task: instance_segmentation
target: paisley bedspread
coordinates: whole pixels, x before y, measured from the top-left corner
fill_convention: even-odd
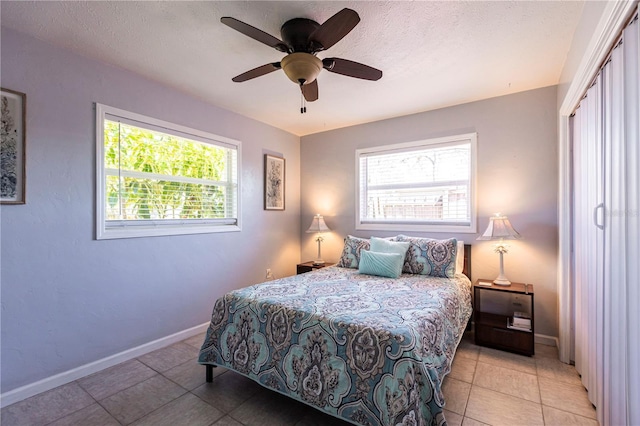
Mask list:
[[[444,403],[441,387],[444,376],[449,373],[454,354],[471,314],[471,284],[467,277],[458,274],[453,278],[437,278],[421,275],[404,274],[395,279],[358,274],[358,270],[336,267],[326,267],[309,273],[267,282],[230,292],[216,301],[211,320],[199,357],[199,363],[225,366],[254,380],[262,385],[353,423],[363,425],[444,425],[442,410]]]

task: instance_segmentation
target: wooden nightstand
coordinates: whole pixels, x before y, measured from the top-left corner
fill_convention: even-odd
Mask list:
[[[300,274],[312,271],[312,270],[319,269],[330,266],[335,265],[335,263],[326,263],[319,265],[314,265],[314,261],[308,261],[310,262],[305,262],[297,265],[297,274]]]
[[[485,346],[529,356],[534,355],[534,295],[533,284],[512,283],[509,287],[492,284],[492,280],[481,279],[474,282],[474,305],[475,341],[476,345]],[[530,320],[530,330],[525,326],[518,328],[514,324],[514,315]]]

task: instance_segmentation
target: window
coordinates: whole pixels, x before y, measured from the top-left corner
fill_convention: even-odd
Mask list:
[[[475,191],[476,133],[449,137],[356,150],[357,188],[356,229],[367,230],[453,232],[476,233],[475,204]]]
[[[239,170],[240,142],[110,107],[96,104],[97,160],[97,239],[239,231],[240,227]]]

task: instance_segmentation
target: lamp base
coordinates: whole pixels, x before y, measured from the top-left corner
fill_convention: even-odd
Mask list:
[[[505,286],[510,286],[511,284],[512,283],[508,280],[504,274],[504,270],[503,253],[505,252],[504,248],[499,250],[500,258],[500,269],[498,277],[492,282],[496,285]]]
[[[316,240],[318,244],[317,259],[312,263],[315,265],[324,265],[325,261],[322,259],[321,254],[321,242],[324,240],[319,232],[317,237]]]
[[[496,279],[492,282],[496,285],[506,286],[510,286],[511,284],[512,283],[508,280],[500,277]]]

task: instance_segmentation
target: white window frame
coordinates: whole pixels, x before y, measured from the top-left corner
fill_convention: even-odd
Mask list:
[[[231,139],[135,113],[101,104],[96,103],[96,240],[108,239],[179,235],[241,231],[241,162],[242,154],[240,141]],[[106,175],[104,156],[104,121],[108,116],[119,117],[124,122],[152,130],[156,130],[197,141],[219,146],[232,147],[237,151],[237,197],[236,202],[237,220],[224,219],[178,220],[123,221],[113,220],[107,221],[105,216],[106,202]]]
[[[355,153],[356,184],[355,197],[355,215],[356,221],[355,226],[356,230],[419,232],[458,233],[477,233],[477,133],[463,134],[417,141],[359,149]],[[360,189],[360,159],[363,155],[404,150],[404,151],[432,147],[438,145],[443,146],[467,141],[470,145],[470,172],[469,195],[470,223],[457,225],[449,223],[443,224],[421,223],[414,221],[386,223],[364,223],[361,216],[361,207],[362,203]]]

